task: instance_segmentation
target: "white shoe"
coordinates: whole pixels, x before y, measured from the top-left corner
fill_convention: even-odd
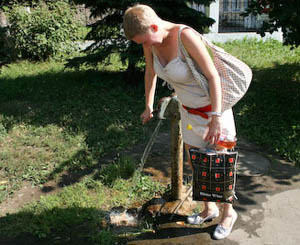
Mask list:
[[[234,210],[234,215],[233,213],[231,224],[229,228],[226,228],[219,224],[216,228],[214,232],[213,237],[218,240],[226,238],[231,233],[233,226],[236,221],[238,217],[238,215]]]
[[[200,217],[200,215],[198,214],[196,214],[189,216],[188,215],[187,222],[190,224],[196,225],[204,223],[206,221],[211,220],[218,217],[219,215],[219,211],[217,208],[216,211],[212,214],[204,218]]]

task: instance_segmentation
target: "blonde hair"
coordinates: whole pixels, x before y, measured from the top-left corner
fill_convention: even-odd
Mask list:
[[[128,39],[131,40],[134,36],[146,33],[149,27],[153,24],[157,24],[161,20],[160,19],[152,8],[146,5],[138,4],[134,6],[127,9],[123,17],[123,25],[125,34]]]

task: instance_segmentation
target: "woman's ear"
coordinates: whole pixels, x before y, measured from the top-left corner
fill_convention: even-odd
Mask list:
[[[152,24],[151,26],[150,24],[150,27],[153,32],[157,32],[158,30],[158,26],[156,24]]]

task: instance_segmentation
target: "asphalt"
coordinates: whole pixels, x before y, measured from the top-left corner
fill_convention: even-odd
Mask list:
[[[214,240],[212,236],[214,230],[221,218],[218,218],[201,226],[194,226],[188,225],[184,222],[189,211],[180,212],[180,215],[176,216],[172,222],[162,215],[160,220],[158,219],[156,227],[156,233],[140,237],[136,240],[128,244],[159,245],[173,245],[214,244],[219,244],[232,245],[236,244],[247,245],[300,245],[300,169],[255,145],[240,139],[237,146],[240,156],[238,164],[238,176],[236,189],[238,199],[233,206],[238,213],[238,218],[229,237],[222,240]],[[151,153],[144,170],[149,172],[161,179],[170,177],[170,168],[169,163],[170,156],[168,152],[169,146],[167,142],[170,142],[167,134],[163,135],[161,134],[155,142]],[[189,175],[189,170],[184,174]]]

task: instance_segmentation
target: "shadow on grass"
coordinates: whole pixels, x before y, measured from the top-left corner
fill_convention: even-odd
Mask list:
[[[142,100],[141,87],[129,88],[122,80],[122,73],[118,72],[78,71],[63,71],[59,72],[46,72],[41,75],[33,76],[19,77],[15,79],[0,79],[1,94],[1,114],[13,118],[4,122],[8,131],[15,123],[23,122],[29,124],[40,126],[45,126],[53,124],[63,127],[74,133],[87,130],[87,142],[90,147],[97,148],[97,143],[109,125],[127,119],[125,114],[132,113],[128,111],[135,105],[133,109],[140,108],[136,100]],[[111,137],[116,138],[120,136],[117,131],[111,133]],[[131,120],[137,119],[139,116],[134,113],[130,116],[135,118]]]
[[[62,71],[51,71],[36,75],[22,76],[15,78],[0,77],[0,109],[1,121],[6,131],[10,131],[15,125],[21,125],[39,127],[46,127],[50,125],[60,128],[62,137],[69,142],[79,134],[85,139],[74,143],[83,145],[65,161],[53,159],[55,167],[49,175],[48,180],[59,174],[64,173],[62,184],[67,185],[77,182],[80,178],[91,173],[101,165],[100,159],[109,152],[117,152],[143,139],[147,135],[147,129],[140,124],[139,113],[144,109],[143,86],[128,86],[123,80],[124,73],[120,72],[76,71]],[[54,138],[53,144],[58,144]],[[70,149],[65,149],[66,153]]]
[[[286,159],[299,164],[300,162],[300,143],[299,139],[300,131],[300,72],[300,63],[292,64],[274,64],[274,67],[260,70],[254,70],[252,83],[244,98],[234,107],[238,132],[251,141],[258,144],[268,150],[275,152]]]
[[[0,225],[1,233],[6,235],[0,237],[0,244],[3,245],[32,244],[34,245],[47,244],[101,244],[101,242],[109,241],[109,239],[113,239],[111,234],[106,234],[106,238],[101,232],[106,230],[102,227],[101,223],[104,218],[105,212],[92,208],[87,208],[74,207],[70,208],[55,208],[35,214],[25,211],[3,217],[0,218]]]
[[[174,216],[172,222],[169,221],[170,215],[162,215],[156,218],[153,223],[153,229],[157,232],[138,232],[137,235],[131,236],[129,231],[133,229],[123,227],[124,232],[120,232],[122,227],[114,228],[110,232],[102,226],[104,218],[106,212],[92,208],[84,208],[75,207],[71,208],[55,208],[35,214],[25,211],[3,217],[0,218],[0,224],[1,232],[7,235],[0,237],[0,244],[7,245],[15,245],[24,244],[37,245],[43,244],[47,245],[54,244],[119,244],[127,244],[128,241],[147,241],[159,239],[179,239],[176,243],[181,244],[182,239],[187,239],[192,243],[195,241],[207,241],[212,235],[217,225],[211,225],[207,227],[201,228],[193,226],[186,226],[177,225],[177,221],[186,222],[186,216],[178,215]],[[203,237],[204,232],[208,234],[208,237]],[[139,231],[137,227],[134,231]]]
[[[63,128],[70,135],[84,132],[87,148],[79,150],[67,161],[59,162],[49,176],[64,173],[61,183],[65,185],[76,183],[84,176],[92,173],[100,167],[101,162],[99,162],[104,153],[117,151],[127,146],[135,144],[142,136],[143,129],[140,125],[139,114],[143,109],[144,105],[142,87],[130,88],[122,83],[121,73],[95,72],[78,72],[51,72],[35,76],[21,77],[14,79],[0,78],[0,114],[4,115],[3,123],[7,131],[17,124],[23,124],[43,127],[52,124]],[[287,158],[296,161],[299,157],[299,138],[300,132],[299,117],[300,99],[299,64],[278,64],[271,68],[254,71],[254,79],[248,92],[245,97],[235,108],[238,131],[248,139],[258,143],[269,150],[274,151]],[[87,237],[81,233],[88,226],[87,235],[98,231],[100,225],[96,221],[85,223],[88,218],[101,211],[94,209],[68,208],[52,210],[36,216],[31,213],[22,212],[0,218],[0,228],[22,229],[18,225],[26,226],[31,223],[42,232],[50,227],[52,235],[60,237],[68,236],[65,227],[70,227],[70,239],[75,238],[79,241]],[[258,202],[253,193],[262,185],[254,182],[252,177],[243,177],[238,180],[238,184],[244,192],[239,194],[240,210],[244,210],[242,205],[254,205]],[[279,185],[287,185],[289,180],[300,173],[294,167],[279,165],[274,167],[274,171],[271,176]],[[51,217],[56,214],[57,220],[61,220],[62,227],[50,224],[45,224],[46,217]],[[68,225],[68,219],[76,220],[72,225]],[[178,228],[166,232],[166,234],[177,232]],[[264,196],[265,191],[259,191],[255,193]],[[71,213],[79,214],[76,219],[73,215],[67,216]],[[48,218],[50,223],[52,218]]]
[[[69,174],[74,173],[74,177],[66,178],[66,184],[78,181],[81,177],[91,173],[102,165],[99,161],[105,153],[118,151],[129,145],[133,145],[145,136],[145,129],[140,124],[139,113],[144,110],[143,86],[134,87],[126,85],[123,79],[123,73],[117,72],[83,71],[55,70],[36,75],[22,76],[15,78],[0,77],[0,114],[4,115],[2,122],[8,131],[15,125],[22,123],[28,125],[41,126],[54,125],[63,128],[62,135],[66,129],[67,134],[75,135],[82,132],[85,138],[86,148],[80,149],[67,161],[59,162],[49,176],[65,172]],[[254,79],[245,97],[235,107],[235,112],[238,132],[247,138],[289,159],[298,159],[300,130],[299,120],[300,116],[300,102],[299,63],[282,65],[276,64],[271,68],[254,71]]]

